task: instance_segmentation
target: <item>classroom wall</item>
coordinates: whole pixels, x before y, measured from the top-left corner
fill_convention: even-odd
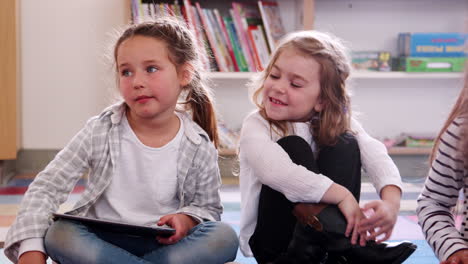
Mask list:
[[[100,112],[111,100],[108,90],[112,83],[112,73],[109,65],[105,63],[103,57],[109,38],[108,34],[114,29],[122,26],[128,17],[127,0],[39,0],[20,0],[20,7],[21,28],[20,33],[21,41],[22,121],[23,149],[58,149],[63,147],[84,124],[88,118]]]

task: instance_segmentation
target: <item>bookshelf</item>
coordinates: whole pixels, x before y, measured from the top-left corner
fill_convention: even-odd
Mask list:
[[[18,61],[18,1],[14,0],[2,0],[0,3],[0,34],[2,37],[2,41],[0,41],[0,58],[2,58],[2,62],[0,65],[0,90],[1,94],[0,99],[0,184],[3,182],[7,172],[6,169],[5,160],[14,160],[17,156],[17,151],[19,147],[19,130],[18,126],[19,120],[18,116],[19,100]]]

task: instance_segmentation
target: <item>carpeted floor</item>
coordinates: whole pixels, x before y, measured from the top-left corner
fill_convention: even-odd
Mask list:
[[[425,241],[422,234],[415,215],[416,199],[422,187],[422,180],[415,180],[404,183],[404,195],[402,200],[401,213],[399,217],[390,241],[410,240],[418,246],[416,252],[404,263],[417,264],[434,264],[439,263],[428,244]],[[13,221],[17,212],[19,204],[28,185],[31,181],[34,175],[23,175],[15,178],[6,187],[0,187],[0,243],[3,242],[6,231]],[[237,185],[224,185],[221,192],[222,199],[225,209],[222,220],[230,224],[239,233],[240,205],[240,197],[239,190]],[[369,183],[362,183],[361,204],[369,200],[378,199],[375,191]],[[84,182],[80,181],[74,190],[68,201],[61,207],[62,212],[69,209],[78,198],[84,187]],[[256,264],[254,258],[245,258],[239,251],[236,261],[245,264]],[[7,260],[3,253],[0,249],[0,264],[10,264],[11,262]]]

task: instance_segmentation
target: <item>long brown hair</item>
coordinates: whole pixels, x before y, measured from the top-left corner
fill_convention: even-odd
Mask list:
[[[465,67],[464,85],[449,115],[441,130],[435,140],[430,157],[431,165],[434,160],[440,143],[441,137],[445,132],[452,122],[458,117],[468,117],[468,62]],[[462,125],[463,129],[461,129],[461,140],[458,147],[460,149],[463,156],[463,161],[465,162],[465,166],[468,165],[468,138],[466,134],[468,131],[468,125],[465,121]]]
[[[311,128],[314,139],[319,145],[332,145],[336,143],[338,136],[347,131],[350,131],[350,120],[351,112],[349,95],[346,90],[346,80],[350,73],[350,64],[346,49],[340,40],[332,35],[316,31],[301,31],[288,34],[281,40],[268,65],[264,71],[255,79],[249,84],[255,91],[252,99],[259,109],[262,116],[269,122],[272,129],[277,133],[284,136],[287,134],[289,122],[272,120],[267,117],[262,96],[264,82],[269,75],[275,62],[284,50],[289,49],[293,49],[307,57],[314,58],[320,65],[320,98],[324,105],[324,109],[314,115],[311,121]]]
[[[180,69],[182,65],[189,64],[192,76],[191,82],[182,88],[185,93],[185,101],[180,104],[185,105],[192,113],[192,118],[200,127],[206,131],[209,137],[217,148],[219,142],[216,117],[213,98],[211,94],[211,90],[205,82],[206,78],[203,75],[203,71],[201,55],[193,35],[184,22],[172,17],[163,17],[153,21],[149,21],[131,25],[120,35],[114,47],[114,61],[117,61],[118,50],[122,42],[135,36],[142,36],[154,38],[165,42],[169,52],[169,57],[171,61],[176,67],[176,69]]]

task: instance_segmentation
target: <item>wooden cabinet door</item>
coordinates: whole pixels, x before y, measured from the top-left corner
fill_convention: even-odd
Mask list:
[[[16,159],[18,147],[18,103],[18,64],[17,53],[18,45],[17,28],[18,30],[17,4],[17,0],[0,0],[0,56],[1,60],[0,67],[0,160]]]

